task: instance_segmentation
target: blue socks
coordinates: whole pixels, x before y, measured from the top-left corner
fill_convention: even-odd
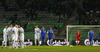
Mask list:
[[[93,42],[90,42],[90,45],[93,45]]]
[[[45,45],[46,42],[41,42],[41,45]]]
[[[49,45],[52,45],[52,42],[49,42]]]
[[[44,44],[45,46],[45,41]]]

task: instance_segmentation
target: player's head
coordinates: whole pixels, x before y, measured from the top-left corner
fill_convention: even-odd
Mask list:
[[[18,28],[18,25],[16,23],[15,27]]]
[[[9,27],[12,27],[14,25],[10,24]]]
[[[92,31],[92,29],[89,30]]]
[[[7,25],[5,25],[5,28],[7,28]]]
[[[44,26],[42,26],[42,29],[44,29]]]
[[[18,25],[19,28],[22,26]]]
[[[52,30],[52,27],[50,27],[50,30]]]
[[[77,30],[78,33],[81,31]]]
[[[35,27],[38,28],[37,24]]]

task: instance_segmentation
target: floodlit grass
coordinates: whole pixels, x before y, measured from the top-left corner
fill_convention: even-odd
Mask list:
[[[21,49],[9,49],[9,47],[5,48],[0,48],[0,52],[100,52],[100,46],[73,46],[73,48],[70,48],[70,46],[28,46],[23,49],[19,48]]]

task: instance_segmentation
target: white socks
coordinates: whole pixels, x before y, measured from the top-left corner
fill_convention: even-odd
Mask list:
[[[24,48],[24,44],[25,43],[21,42],[21,47]]]
[[[15,42],[15,45],[17,49],[18,47],[18,42]]]
[[[6,48],[7,44],[7,43],[3,41],[2,42],[2,48],[4,44]]]

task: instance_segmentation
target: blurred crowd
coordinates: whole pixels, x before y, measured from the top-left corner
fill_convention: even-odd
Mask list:
[[[56,13],[57,15],[61,15],[61,14],[67,14],[69,17],[73,11],[73,8],[75,8],[75,4],[73,0],[31,0],[29,1],[29,0],[11,0],[10,3],[9,0],[0,0],[5,9],[5,11],[18,11],[18,10],[23,10],[23,9],[26,9],[24,10],[26,12],[26,16],[29,17],[31,14],[35,14],[35,11],[48,11],[48,12],[53,12],[53,13]],[[66,11],[68,11],[66,12]],[[30,12],[31,11],[31,12]],[[31,14],[30,13],[31,13]]]
[[[99,2],[100,2],[99,0],[84,0],[82,1],[82,5],[79,6],[81,7],[76,7],[78,6],[75,2],[74,0],[0,0],[0,1],[4,7],[4,8],[6,12],[9,11],[16,11],[14,12],[18,11],[22,11],[26,14],[26,18],[30,18],[30,20],[37,20],[38,13],[35,11],[48,11],[50,13],[56,13],[54,14],[58,15],[58,19],[57,17],[58,22],[62,22],[62,19],[64,19],[60,16],[64,15],[62,16],[67,15],[69,18],[71,16],[74,9],[77,8],[78,18],[80,26],[81,25],[90,25],[88,24],[93,25],[95,25],[100,24],[99,20],[100,14],[100,7],[98,6],[100,6]],[[18,18],[17,17],[18,13],[17,15],[15,12],[14,17]],[[17,21],[15,20],[17,19],[13,20],[13,21]]]
[[[81,25],[99,25],[100,23],[100,17],[99,19],[100,15],[100,6],[99,8],[100,4],[99,5],[100,1],[100,0],[83,0],[82,5],[82,6],[77,9],[78,17],[80,18],[78,18],[80,26]]]

